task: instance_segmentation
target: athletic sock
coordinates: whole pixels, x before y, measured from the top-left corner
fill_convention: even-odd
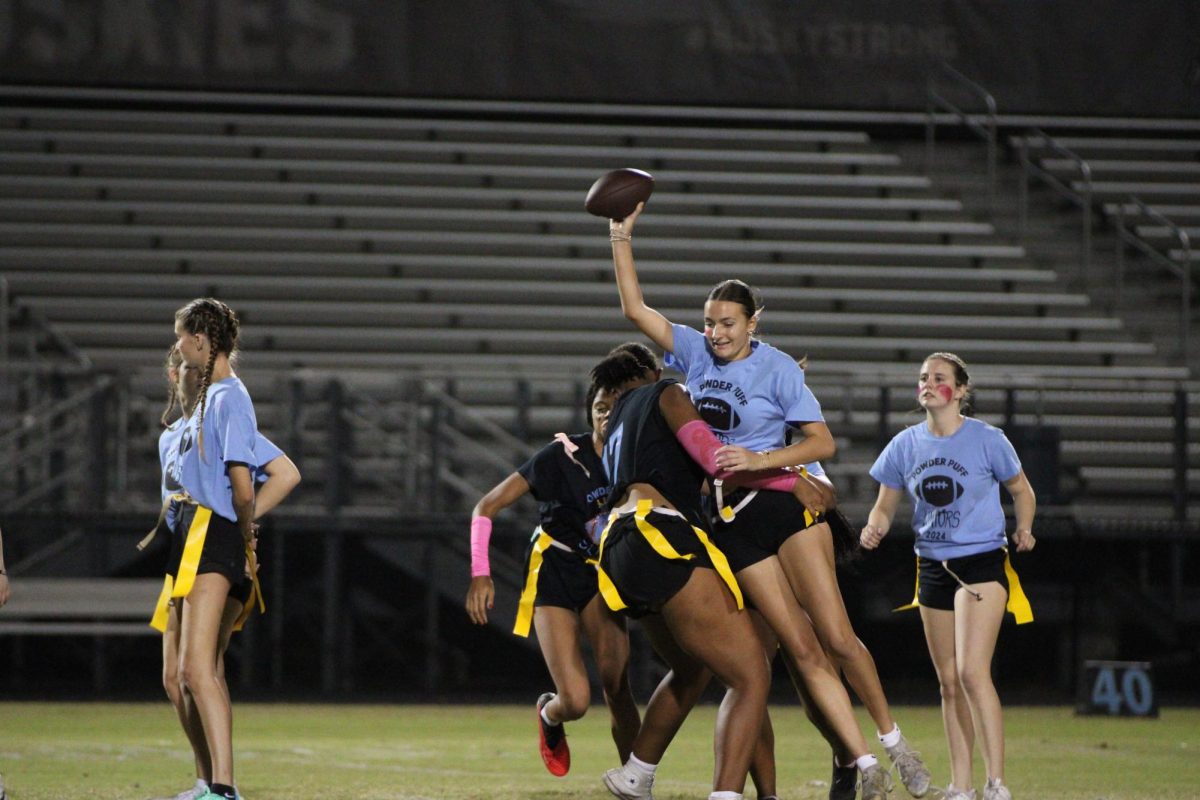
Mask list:
[[[542,719],[549,727],[554,727],[560,724],[560,723],[554,721],[549,718],[546,712],[547,704],[543,706],[540,712],[539,712]]]
[[[228,800],[236,800],[237,796],[236,791],[233,786],[215,783],[212,783],[209,788],[210,792]]]
[[[872,754],[867,754],[856,759],[855,763],[860,771],[865,771],[871,767],[876,765],[879,763],[877,758]]]
[[[654,777],[657,768],[657,764],[650,764],[639,759],[635,755],[631,754],[627,762],[627,766],[632,769],[647,777]]]
[[[901,734],[898,724],[896,724],[891,732],[886,734],[879,734],[878,738],[885,748],[895,747],[900,742]]]
[[[741,793],[729,791],[717,791],[711,793],[709,796],[709,800],[743,800],[743,794]]]

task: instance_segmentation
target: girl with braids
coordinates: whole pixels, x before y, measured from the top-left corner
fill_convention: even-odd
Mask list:
[[[536,702],[540,756],[551,775],[565,776],[571,764],[563,723],[580,719],[590,706],[591,686],[580,647],[581,631],[592,645],[611,722],[612,736],[621,760],[626,759],[641,722],[628,679],[629,641],[624,619],[606,607],[599,594],[595,565],[602,509],[608,494],[608,482],[599,456],[602,432],[614,399],[611,391],[601,390],[593,383],[587,393],[584,408],[592,430],[572,435],[560,434],[489,492],[474,507],[471,524],[472,579],[465,603],[471,621],[486,625],[495,598],[488,558],[488,547],[493,517],[529,492],[539,503],[540,524],[534,531],[526,557],[526,583],[520,599],[514,634],[527,637],[531,622],[556,691],[542,694]]]
[[[196,411],[188,417],[182,429],[178,452],[179,483],[195,503],[186,507],[187,535],[171,597],[181,602],[178,662],[185,703],[192,703],[200,720],[211,763],[211,784],[202,796],[205,800],[234,799],[231,701],[217,673],[221,621],[228,596],[248,568],[255,575],[252,544],[255,497],[251,469],[261,461],[256,453],[257,423],[252,400],[230,365],[238,345],[239,323],[233,311],[219,300],[204,298],[189,302],[175,314],[176,345],[186,366],[200,369]]]
[[[151,625],[163,633],[163,679],[164,687],[192,747],[197,778],[194,786],[174,796],[173,800],[193,800],[206,792],[212,780],[212,766],[200,719],[193,704],[185,701],[179,669],[180,603],[170,600],[170,591],[176,579],[188,529],[177,526],[189,501],[179,482],[178,444],[188,419],[196,407],[200,370],[185,364],[176,346],[169,351],[166,366],[169,399],[161,417],[165,428],[159,439],[163,515],[155,532],[165,530],[171,542],[164,593]],[[254,479],[259,488],[256,495],[255,518],[259,519],[285,498],[300,482],[300,474],[294,463],[267,438],[259,434],[256,443],[256,457],[262,463],[254,469]],[[227,696],[228,688],[225,678],[225,656],[232,632],[240,630],[253,605],[256,593],[255,584],[248,574],[243,574],[227,597],[221,618],[217,654],[217,678]],[[182,417],[170,422],[177,406]]]
[[[973,800],[972,753],[978,735],[987,777],[982,800],[1012,800],[1010,790],[1003,784],[1004,740],[1001,704],[991,678],[991,664],[1005,610],[1012,612],[1018,624],[1032,621],[1032,612],[1008,556],[1004,516],[997,486],[1002,483],[1012,496],[1016,521],[1012,540],[1018,552],[1032,550],[1036,543],[1032,530],[1037,501],[1013,447],[1001,430],[963,414],[972,390],[964,361],[954,354],[937,351],[923,361],[917,384],[917,400],[925,411],[925,421],[902,430],[889,442],[869,472],[880,484],[878,498],[860,535],[863,547],[874,550],[888,533],[904,491],[911,495],[918,562],[917,592],[912,605],[919,607],[928,648],[939,681],[944,726],[951,762],[951,782],[944,793],[946,800]]]
[[[751,601],[778,637],[790,670],[799,675],[817,710],[854,760],[850,763],[834,761],[834,782],[841,783],[838,767],[858,769],[863,800],[882,800],[888,792],[888,777],[869,748],[859,727],[838,670],[843,671],[875,721],[881,740],[909,792],[918,798],[928,791],[931,777],[918,755],[907,743],[893,720],[871,655],[853,631],[837,583],[832,535],[820,512],[780,493],[759,492],[733,496],[720,505],[714,534]],[[734,473],[811,463],[834,455],[835,445],[816,400],[805,384],[803,368],[788,356],[754,337],[763,311],[751,289],[739,280],[724,281],[714,288],[704,306],[704,332],[673,323],[645,303],[636,272],[631,239],[642,206],[629,216],[609,223],[618,291],[625,316],[668,354],[668,363],[680,370],[703,418],[725,445],[717,455],[719,466]],[[788,430],[799,432],[799,441],[785,445]]]

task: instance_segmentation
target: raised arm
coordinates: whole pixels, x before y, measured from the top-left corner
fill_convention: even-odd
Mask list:
[[[510,506],[530,491],[530,485],[520,473],[513,472],[481,498],[473,509],[470,536],[472,577],[465,603],[465,607],[472,622],[482,625],[487,623],[488,611],[494,607],[494,583],[490,575],[490,566],[488,554],[493,519],[496,514]]]
[[[670,321],[659,312],[645,304],[637,275],[633,254],[631,236],[634,224],[645,204],[639,204],[636,210],[623,220],[610,220],[610,233],[617,284],[624,316],[635,324],[638,329],[665,351],[673,352],[673,333]]]

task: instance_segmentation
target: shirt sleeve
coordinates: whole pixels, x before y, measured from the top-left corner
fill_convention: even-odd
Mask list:
[[[819,402],[805,383],[804,370],[786,354],[779,351],[776,355],[775,372],[776,382],[774,394],[778,401],[786,422],[795,425],[812,422],[824,422]]]
[[[268,477],[265,467],[277,458],[284,455],[283,451],[260,432],[256,433],[255,454],[257,463],[253,471],[253,475],[256,482],[265,482]]]
[[[216,415],[216,430],[221,446],[221,458],[224,463],[239,463],[254,467],[260,463],[255,453],[255,445],[258,434],[253,409],[248,397],[231,392],[227,392],[222,395]]]
[[[686,375],[690,367],[699,363],[706,354],[706,343],[704,335],[700,332],[686,325],[672,323],[673,350],[664,354],[664,365],[678,370]]]
[[[538,502],[547,502],[556,498],[561,477],[561,471],[556,460],[556,450],[561,452],[561,444],[553,442],[537,452],[517,470],[530,486],[531,493]]]
[[[820,403],[807,385],[801,383],[801,397],[786,410],[786,417],[788,422],[792,424],[803,424],[813,422],[825,422]],[[804,370],[799,370],[802,376]]]
[[[988,449],[989,464],[993,474],[1002,483],[1015,477],[1021,471],[1022,466],[1013,446],[1004,433],[998,429],[994,429],[994,434],[991,438]]]
[[[904,472],[900,463],[898,437],[892,439],[880,454],[869,471],[870,476],[883,485],[893,489],[904,490]]]

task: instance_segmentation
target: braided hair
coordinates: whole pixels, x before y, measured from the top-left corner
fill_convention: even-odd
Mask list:
[[[179,369],[182,363],[182,355],[179,351],[177,346],[173,345],[168,351],[164,365],[164,369],[166,374],[168,391],[166,404],[160,418],[162,425],[167,428],[170,424],[170,415],[178,402],[182,410],[183,403],[178,390],[178,380],[171,380],[171,371]]]
[[[202,460],[204,456],[203,424],[207,403],[207,391],[211,383],[212,374],[218,354],[223,353],[232,359],[237,351],[240,323],[234,311],[224,303],[214,298],[199,298],[190,302],[176,312],[176,324],[189,334],[204,334],[208,338],[210,349],[206,363],[201,374],[198,392],[199,413],[198,428],[198,442]]]
[[[592,369],[590,375],[593,384],[597,390],[617,391],[627,384],[645,376],[646,370],[639,362],[635,356],[627,352],[618,352],[607,356]]]

